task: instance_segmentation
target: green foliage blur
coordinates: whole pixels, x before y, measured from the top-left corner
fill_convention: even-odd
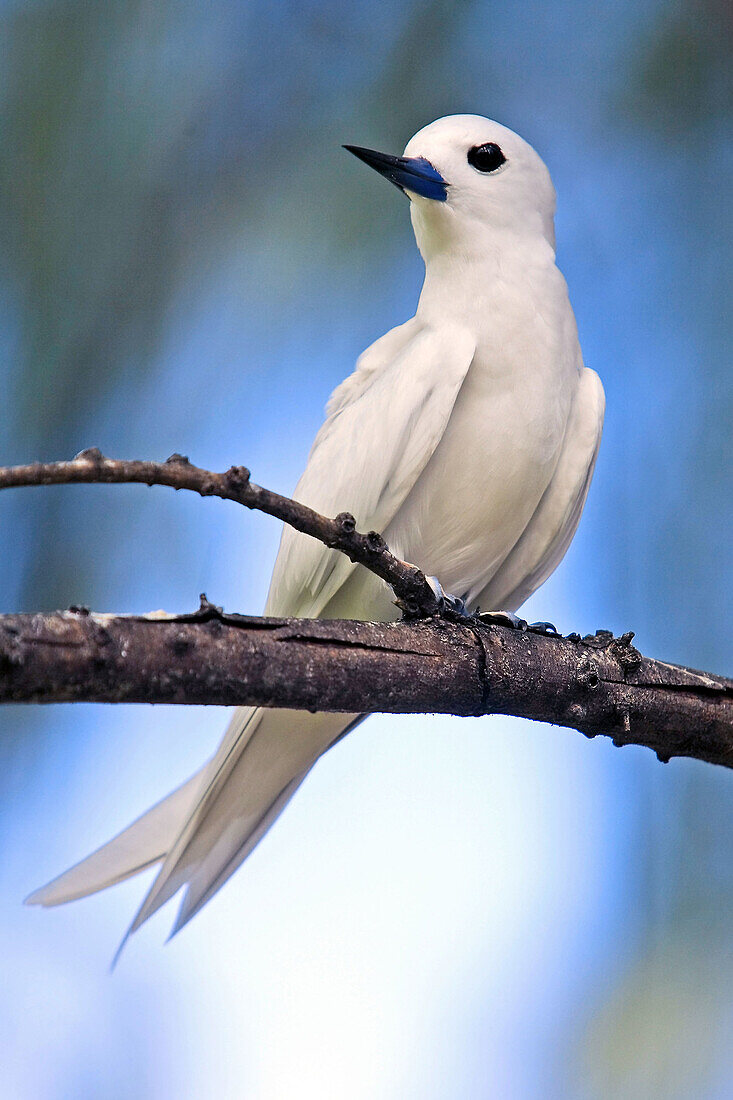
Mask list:
[[[364,296],[411,247],[405,209],[344,160],[344,140],[398,152],[414,130],[443,113],[472,110],[558,136],[575,109],[583,120],[546,155],[566,210],[575,196],[562,162],[577,134],[593,134],[595,162],[612,168],[619,149],[628,170],[583,218],[610,220],[584,251],[575,230],[571,293],[609,395],[609,428],[594,494],[600,496],[582,594],[590,613],[616,616],[613,627],[638,629],[642,648],[659,656],[731,673],[733,424],[730,349],[731,13],[722,0],[686,0],[674,5],[617,6],[589,30],[574,5],[557,5],[557,27],[545,9],[434,0],[426,3],[343,5],[332,0],[296,5],[63,0],[3,5],[0,30],[0,235],[1,463],[68,457],[84,446],[115,447],[120,457],[157,457],[188,448],[192,424],[222,432],[221,464],[249,461],[247,438],[236,444],[219,386],[245,391],[264,385],[261,364],[245,346],[236,365],[206,360],[210,334],[196,335],[196,355],[177,386],[167,381],[189,308],[227,282],[233,301],[252,292],[254,264],[266,318],[303,315],[301,274],[322,269],[328,289],[342,281]],[[628,798],[638,857],[614,906],[615,947],[565,1029],[554,1096],[717,1098],[733,1094],[730,1023],[733,1000],[733,787],[730,776],[696,764],[664,767],[643,760]],[[16,494],[3,513],[3,557],[11,563],[1,610],[50,609],[78,601],[103,608],[126,574],[119,562],[150,553],[153,582],[186,569],[194,516],[136,492],[81,490]],[[44,768],[54,737],[42,714],[15,711],[0,741],[0,795],[13,804]],[[648,312],[611,314],[594,329],[603,296],[582,296],[580,281],[611,257],[616,269],[605,285],[636,282]],[[506,57],[502,36],[525,19],[548,57]],[[299,362],[298,332],[288,344],[293,388],[323,364]],[[592,56],[580,86],[563,60],[563,49]],[[658,236],[626,253],[623,236],[643,238],[651,206]],[[563,92],[551,103],[532,87],[544,70]],[[601,73],[604,32],[624,43]],[[249,424],[250,437],[281,431],[275,414],[271,423]],[[323,333],[335,322],[327,300],[314,323]],[[568,11],[578,23],[578,45],[567,45]],[[625,255],[634,255],[636,270],[622,270]],[[171,406],[150,407],[162,391]],[[626,308],[622,289],[610,309]]]

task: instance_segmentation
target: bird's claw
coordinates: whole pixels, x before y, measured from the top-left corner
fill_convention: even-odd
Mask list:
[[[465,601],[459,597],[445,591],[437,577],[427,575],[426,579],[438,602],[441,611],[447,609],[460,616],[464,617],[468,617]]]
[[[498,625],[523,631],[528,630],[528,623],[514,613],[502,610],[495,610],[497,611],[478,612],[477,616],[480,621],[486,625]]]
[[[529,632],[536,633],[545,636],[559,636],[559,632],[553,623],[541,621],[529,624],[526,628]]]
[[[481,622],[487,625],[499,625],[522,631],[548,636],[559,635],[556,627],[551,622],[540,622],[530,623],[511,612],[500,610],[497,611],[479,612],[477,616]]]

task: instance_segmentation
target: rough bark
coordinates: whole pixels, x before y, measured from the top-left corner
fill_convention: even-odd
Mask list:
[[[381,624],[347,621],[281,620],[228,615],[204,600],[200,610],[189,615],[111,616],[78,609],[48,614],[0,616],[0,702],[90,701],[284,706],[299,709],[356,712],[436,712],[460,715],[509,714],[570,727],[591,737],[604,733],[617,743],[649,746],[663,761],[682,755],[733,768],[733,681],[642,657],[631,643],[632,635],[615,638],[605,631],[585,638],[545,637],[505,627],[436,617],[422,621]]]
[[[592,636],[549,637],[461,617],[439,600],[419,569],[392,556],[379,533],[358,533],[353,516],[344,512],[332,520],[297,502],[251,483],[248,469],[234,466],[224,474],[202,470],[177,453],[164,463],[110,460],[93,447],[67,462],[0,468],[0,488],[71,483],[139,483],[163,485],[221,497],[265,512],[314,537],[375,573],[391,586],[406,620],[392,624],[255,618],[225,614],[202,598],[201,609],[189,615],[118,616],[94,614],[81,608],[47,614],[0,616],[0,702],[96,701],[280,706],[300,709],[353,712],[435,712],[468,715],[504,713],[572,727],[590,737],[605,733],[618,745],[635,744],[651,747],[662,761],[682,755],[733,768],[733,681],[643,657],[632,645],[632,632],[617,639],[603,630]]]

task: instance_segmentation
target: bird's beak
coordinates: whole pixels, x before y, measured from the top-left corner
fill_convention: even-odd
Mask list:
[[[429,161],[421,157],[399,157],[352,145],[342,146],[405,192],[411,192],[426,198],[444,202],[447,198],[447,189],[449,185]]]

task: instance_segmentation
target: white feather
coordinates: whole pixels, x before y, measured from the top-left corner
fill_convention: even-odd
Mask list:
[[[312,447],[307,466],[293,496],[326,516],[351,511],[360,530],[384,531],[398,511],[442,439],[461,386],[470,368],[476,345],[469,331],[449,323],[437,329],[414,320],[377,341],[361,358],[353,375],[338,388],[328,406],[331,410]],[[318,616],[355,567],[346,556],[285,526],[265,612],[275,615]]]
[[[183,820],[195,804],[203,779],[204,768],[176,790],[155,805],[110,841],[43,887],[26,897],[26,904],[52,906],[78,899],[122,881],[163,858],[174,842]]]
[[[439,577],[445,588],[484,608],[516,609],[559,563],[576,528],[595,463],[603,416],[603,392],[596,375],[584,368],[565,282],[555,263],[553,218],[556,198],[547,169],[532,148],[505,127],[477,116],[453,116],[429,125],[410,141],[405,154],[427,160],[448,184],[446,202],[409,193],[415,235],[426,264],[426,278],[415,317],[379,339],[360,358],[355,373],[335,391],[294,496],[327,515],[349,510],[361,529],[383,532],[392,551]],[[186,890],[174,932],[213,895],[253,849],[324,751],[360,719],[356,716],[244,708],[236,711],[216,755],[200,774],[111,842],[28,900],[53,905],[103,888],[161,859],[163,864],[130,929],[131,933],[182,887]],[[266,605],[268,614],[386,619],[396,616],[389,591],[376,577],[311,538],[285,528]],[[501,146],[506,162],[486,175],[473,166],[467,151],[488,141]]]

